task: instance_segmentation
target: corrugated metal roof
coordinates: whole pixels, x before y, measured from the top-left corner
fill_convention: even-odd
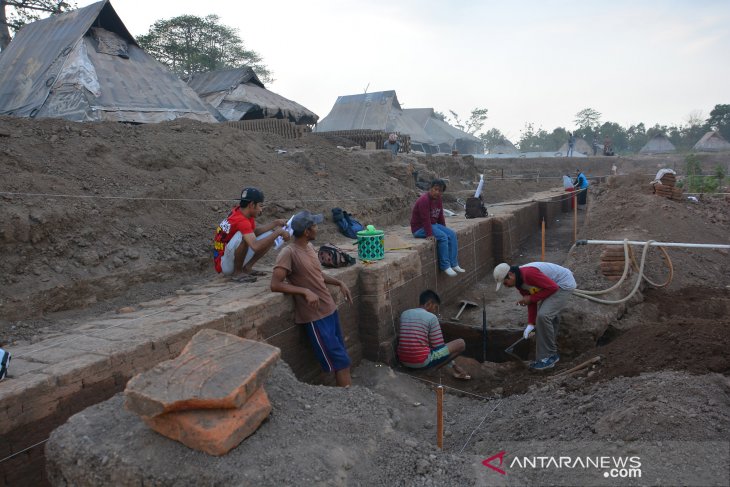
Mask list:
[[[197,94],[166,68],[140,48],[124,26],[108,0],[104,0],[84,8],[29,24],[21,30],[0,57],[0,114],[35,117],[42,116],[65,118],[78,121],[103,120],[154,122],[182,117],[214,122],[215,118]],[[128,58],[97,52],[97,40],[91,38],[91,26],[102,28],[127,44]]]
[[[222,70],[194,74],[188,82],[189,86],[193,89],[206,101],[216,108],[228,120],[234,120],[251,119],[252,116],[264,118],[283,118],[299,124],[315,124],[320,117],[303,106],[276,93],[267,90],[250,67],[243,67],[234,69]]]

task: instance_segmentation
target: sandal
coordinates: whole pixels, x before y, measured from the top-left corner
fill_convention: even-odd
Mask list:
[[[453,376],[455,379],[462,380],[471,380],[471,376],[468,374],[464,372],[455,372],[454,370],[453,375]]]
[[[247,273],[250,276],[265,276],[267,272],[255,270],[251,270],[251,271]]]
[[[243,275],[235,276],[230,279],[233,281],[239,283],[251,283],[256,282],[257,278],[251,275],[245,274]]]

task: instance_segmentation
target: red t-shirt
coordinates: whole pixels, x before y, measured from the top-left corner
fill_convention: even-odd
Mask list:
[[[233,208],[227,217],[217,227],[214,239],[214,262],[215,268],[218,273],[222,272],[221,263],[221,259],[225,252],[226,245],[237,232],[241,232],[242,236],[253,233],[255,229],[255,219],[252,217],[246,217],[241,212],[240,205]]]
[[[417,200],[412,210],[411,222],[411,230],[413,234],[420,229],[424,229],[426,236],[433,236],[432,224],[440,224],[445,226],[445,221],[443,211],[443,207],[441,198],[435,200],[431,198],[428,192],[420,196]]]

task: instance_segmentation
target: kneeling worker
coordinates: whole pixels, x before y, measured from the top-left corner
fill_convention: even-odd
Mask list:
[[[443,366],[444,364],[451,363],[454,378],[467,380],[472,378],[451,361],[465,350],[465,343],[463,339],[457,339],[445,344],[438,318],[434,313],[438,310],[440,298],[432,289],[421,292],[419,299],[419,308],[407,310],[401,314],[399,340],[397,351],[399,361],[406,367],[420,369]]]
[[[552,368],[560,359],[557,348],[557,338],[560,318],[559,314],[566,306],[570,295],[577,286],[572,272],[568,269],[555,264],[543,262],[535,262],[520,266],[511,266],[506,263],[502,263],[495,267],[493,274],[496,282],[496,288],[498,292],[502,284],[508,287],[515,287],[523,297],[516,304],[528,307],[528,323],[524,331],[524,338],[528,338],[531,332],[535,329],[537,338],[536,361],[530,364],[530,368],[536,370],[543,370]]]

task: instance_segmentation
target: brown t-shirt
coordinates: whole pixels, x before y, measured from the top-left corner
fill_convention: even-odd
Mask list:
[[[316,251],[310,243],[304,249],[292,243],[283,248],[277,257],[274,267],[280,267],[286,270],[287,275],[286,279],[290,284],[310,290],[319,297],[319,305],[317,310],[308,305],[304,296],[294,294],[295,304],[295,322],[299,324],[307,323],[318,320],[332,314],[338,308],[325,284],[324,277]]]

